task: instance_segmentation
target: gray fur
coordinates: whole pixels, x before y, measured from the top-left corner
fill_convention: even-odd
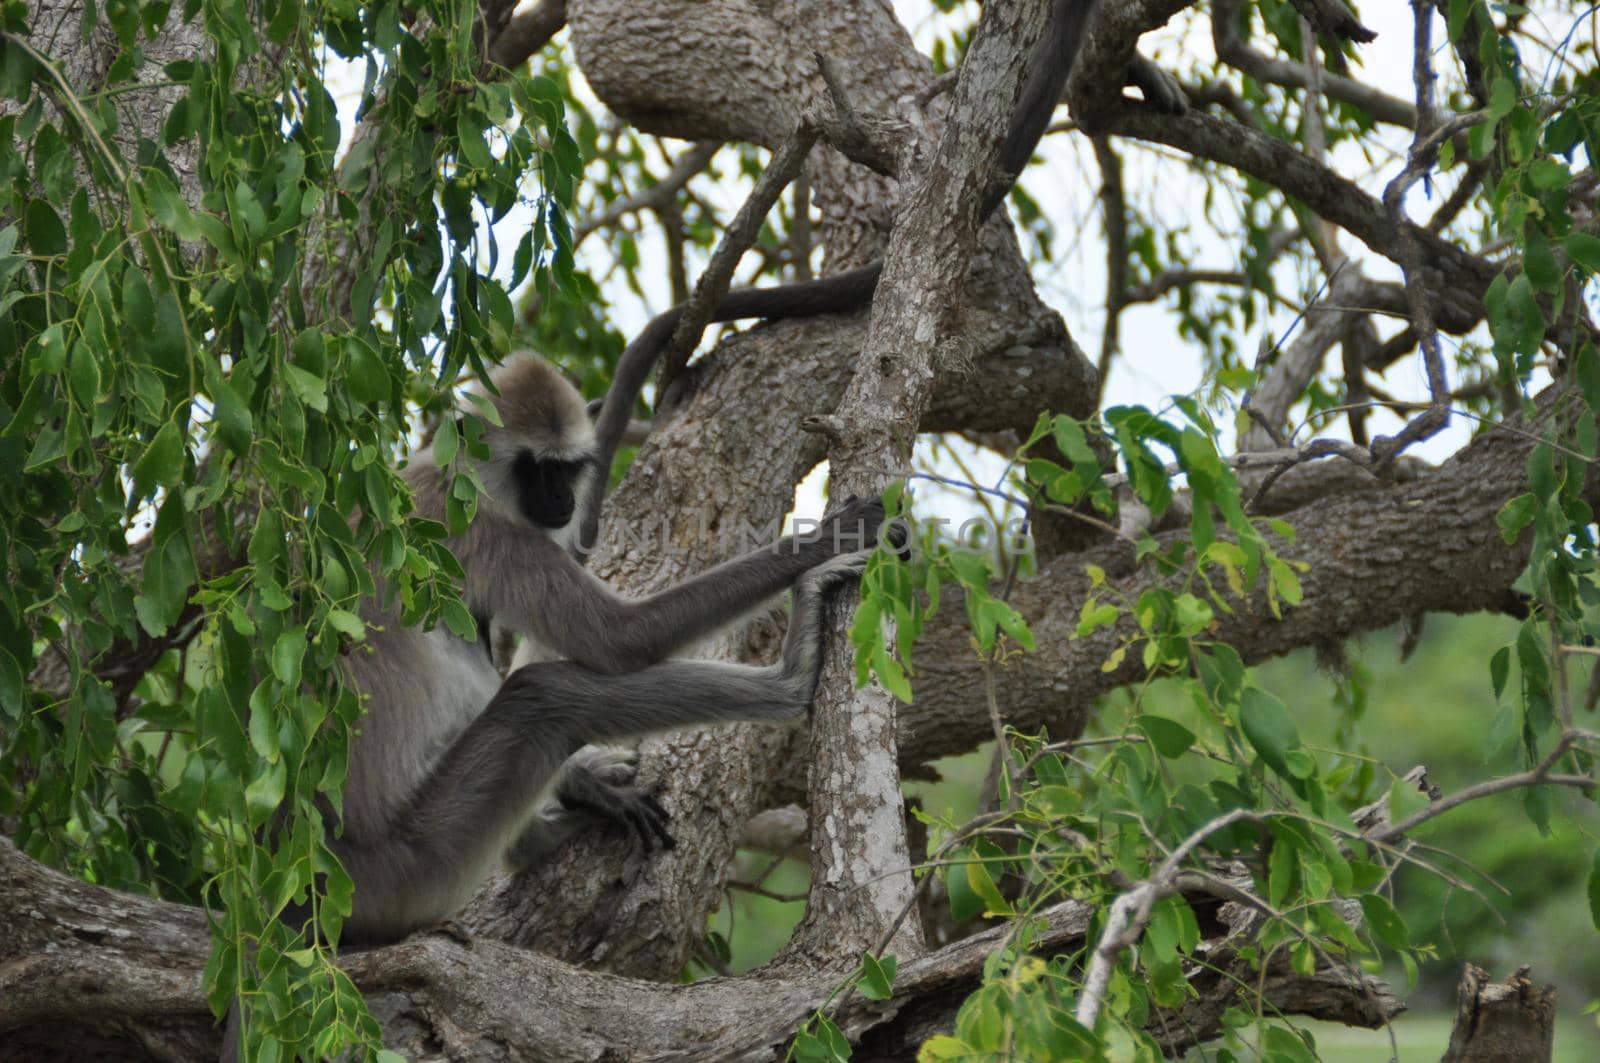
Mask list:
[[[489,496],[466,532],[448,543],[464,568],[463,599],[485,629],[510,628],[532,639],[549,659],[522,667],[502,682],[485,650],[439,627],[427,632],[402,626],[395,610],[368,609],[368,644],[350,655],[347,677],[367,698],[367,713],[351,749],[341,834],[331,845],[355,883],[354,909],[343,931],[346,942],[390,941],[450,915],[466,902],[505,853],[523,865],[541,859],[597,816],[630,823],[646,842],[669,843],[660,806],[631,787],[632,763],[625,754],[582,747],[677,727],[734,720],[790,721],[804,716],[818,677],[826,590],[858,575],[866,554],[842,552],[875,540],[882,506],[852,501],[824,521],[824,534],[807,541],[788,538],[646,598],[623,599],[581,566],[565,548],[560,530],[538,528],[520,514],[511,467],[518,447],[540,456],[585,459],[594,445],[581,398],[564,377],[530,357],[496,378],[502,427],[489,432],[490,457],[479,466]],[[667,659],[798,581],[781,663],[766,668]],[[442,520],[445,479],[425,454],[405,470],[421,516]]]

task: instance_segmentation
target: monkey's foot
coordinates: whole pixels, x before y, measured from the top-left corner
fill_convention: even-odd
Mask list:
[[[556,795],[561,805],[570,810],[622,825],[636,833],[646,854],[658,847],[664,851],[675,848],[675,841],[667,829],[670,816],[656,798],[633,785],[638,765],[637,751],[590,746],[579,750],[566,765]]]

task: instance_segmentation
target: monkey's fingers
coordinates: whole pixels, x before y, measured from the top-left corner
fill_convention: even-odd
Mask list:
[[[641,813],[639,817],[641,830],[641,839],[647,852],[658,846],[664,851],[674,850],[677,843],[666,827],[670,821],[670,815],[654,796],[646,794],[640,798]]]

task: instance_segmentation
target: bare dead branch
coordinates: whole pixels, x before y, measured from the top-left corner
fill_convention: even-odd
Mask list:
[[[659,384],[663,392],[681,372],[710,322],[715,309],[727,293],[740,257],[753,245],[767,216],[782,191],[797,176],[819,132],[808,123],[803,123],[775,155],[725,232],[700,278],[660,359]]]
[[[1101,347],[1096,366],[1098,378],[1097,405],[1119,345],[1121,311],[1127,305],[1128,247],[1127,205],[1123,182],[1122,161],[1106,136],[1095,136],[1090,139],[1102,178],[1099,194],[1103,224],[1106,237],[1106,273],[1105,318],[1102,330]]]
[[[1600,785],[1600,780],[1588,775],[1555,774],[1552,770],[1579,740],[1579,732],[1569,731],[1561,736],[1551,750],[1534,768],[1518,774],[1491,779],[1466,787],[1450,795],[1434,801],[1397,824],[1391,824],[1371,833],[1368,837],[1377,842],[1390,843],[1408,834],[1424,823],[1460,806],[1495,794],[1540,785],[1553,785],[1592,790]]]
[[[1235,809],[1204,824],[1175,848],[1149,878],[1120,894],[1113,903],[1100,938],[1092,952],[1075,1013],[1077,1021],[1090,1029],[1094,1029],[1119,953],[1137,943],[1149,921],[1155,903],[1176,891],[1176,879],[1182,865],[1207,838],[1238,823],[1263,821],[1262,815],[1251,810]]]

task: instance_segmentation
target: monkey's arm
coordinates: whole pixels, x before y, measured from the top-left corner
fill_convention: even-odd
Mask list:
[[[852,500],[824,519],[819,533],[801,538],[791,536],[727,562],[685,582],[643,598],[629,600],[617,594],[543,536],[520,536],[517,556],[497,558],[494,565],[464,564],[469,574],[468,594],[476,611],[481,602],[499,623],[518,629],[564,657],[597,672],[616,674],[638,671],[719,630],[787,588],[801,574],[835,556],[874,546],[883,517],[881,502]]]

